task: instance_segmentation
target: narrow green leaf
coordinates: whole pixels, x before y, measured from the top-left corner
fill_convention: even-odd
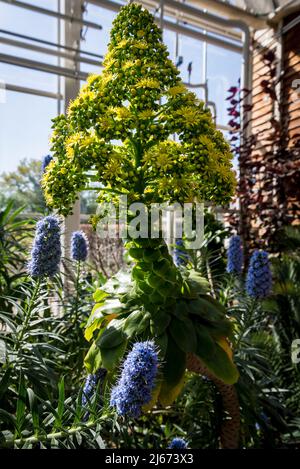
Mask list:
[[[57,410],[57,417],[55,418],[54,427],[58,428],[62,426],[62,421],[65,408],[65,381],[63,376],[59,381],[58,386],[58,402],[56,412]]]
[[[20,380],[16,410],[16,424],[18,432],[20,435],[22,428],[25,419],[26,401],[27,394],[26,389],[24,384],[24,380],[23,375]]]
[[[1,400],[5,394],[9,386],[10,382],[10,378],[12,371],[11,367],[10,369],[9,367],[5,372],[1,380],[0,385],[0,402]]]
[[[40,426],[39,417],[38,404],[36,396],[32,389],[28,388],[27,387],[27,392],[29,403],[30,408],[32,417],[33,426],[36,433],[38,433],[39,427]]]

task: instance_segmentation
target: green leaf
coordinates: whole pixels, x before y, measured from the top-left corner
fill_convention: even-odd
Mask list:
[[[113,319],[108,326],[103,332],[100,337],[96,340],[96,344],[100,347],[100,349],[117,347],[119,345],[127,338],[123,330],[125,323],[125,319]]]
[[[173,309],[172,314],[176,316],[178,319],[183,320],[188,317],[189,311],[188,305],[186,301],[177,300],[176,303],[174,310]]]
[[[219,309],[215,304],[211,302],[208,296],[206,297],[200,297],[196,299],[189,302],[189,307],[190,313],[201,317],[206,320],[211,321],[218,321],[224,319],[224,312]]]
[[[138,266],[134,266],[132,270],[132,278],[137,281],[142,280],[143,280],[145,276],[145,272]]]
[[[86,355],[84,360],[84,364],[88,372],[88,373],[93,374],[101,367],[102,362],[100,349],[97,346],[95,342],[93,342],[89,350]]]
[[[128,250],[129,257],[130,256],[132,259],[137,260],[141,260],[143,257],[143,249],[141,248],[135,248],[133,247]]]
[[[166,329],[170,323],[171,319],[171,316],[162,309],[158,309],[158,310],[152,313],[151,315],[150,326],[150,330],[153,335],[160,336]]]
[[[33,425],[35,432],[38,432],[40,424],[39,419],[39,413],[37,397],[36,396],[32,389],[28,388],[27,387],[27,392],[32,418]]]
[[[100,289],[109,294],[118,295],[126,293],[130,288],[132,283],[131,276],[128,272],[121,270],[104,284]]]
[[[170,335],[168,337],[168,342],[162,371],[163,375],[163,388],[166,393],[174,388],[180,382],[182,378],[185,373],[186,367],[186,355],[177,345]]]
[[[171,264],[168,260],[164,259],[163,259],[158,262],[155,262],[153,268],[154,273],[155,273],[163,278],[164,278],[166,274],[170,269],[172,266]]]
[[[4,340],[0,339],[0,363],[4,364],[5,362],[6,364],[6,354],[7,356],[6,348],[6,344]]]
[[[189,277],[187,280],[188,286],[190,287],[190,291],[193,295],[193,293],[200,294],[207,294],[210,290],[210,286],[208,281],[204,278],[197,272],[194,270],[190,270],[189,273]]]
[[[155,343],[157,346],[159,350],[159,354],[161,358],[164,358],[166,353],[168,342],[168,334],[165,332],[159,336],[155,337]]]
[[[0,402],[1,400],[5,394],[10,384],[10,378],[12,371],[11,367],[10,369],[9,367],[5,372],[1,380],[0,385]]]
[[[124,332],[127,336],[129,338],[142,334],[144,331],[149,325],[150,319],[150,314],[147,312],[142,311],[144,310],[136,310],[138,311],[134,311],[126,318],[123,330]]]
[[[231,360],[223,349],[217,343],[213,341],[208,332],[202,327],[198,325],[197,330],[197,349],[196,353],[203,362],[212,373],[218,378],[227,384],[233,384],[238,381],[239,375],[238,371],[235,365]]]
[[[153,288],[147,283],[144,281],[138,281],[137,284],[138,288],[144,293],[148,295],[149,295],[153,292]]]
[[[94,292],[93,297],[94,301],[97,303],[99,303],[108,296],[108,293],[99,288]]]
[[[93,317],[91,322],[89,318],[85,331],[85,338],[88,342],[89,341],[92,339],[94,331],[100,329],[102,324],[106,318],[106,316],[101,313],[98,314]]]
[[[225,336],[226,337],[231,335],[232,331],[232,325],[230,321],[226,318],[225,314],[225,310],[223,306],[215,300],[208,296],[200,297],[196,299],[189,302],[189,309],[191,314],[197,316],[197,321],[200,322],[209,329],[210,333],[217,339]]]
[[[103,367],[110,371],[114,369],[122,358],[125,352],[127,344],[126,340],[120,344],[116,347],[110,348],[103,348],[101,349],[101,353],[102,363]]]
[[[57,410],[57,412],[59,423],[62,423],[62,419],[64,410],[65,400],[65,390],[64,377],[62,377],[58,384],[59,396]]]
[[[149,262],[154,262],[158,261],[161,257],[161,253],[159,249],[158,249],[147,248],[143,249],[143,260],[148,263]]]
[[[159,293],[163,296],[168,298],[171,297],[175,297],[179,294],[178,293],[176,286],[172,283],[168,281],[167,281],[162,282],[161,280],[161,283],[159,287],[158,286]]]
[[[25,419],[26,401],[27,394],[26,389],[24,384],[24,380],[23,375],[20,380],[18,395],[17,405],[16,410],[16,426],[20,435],[22,428]]]
[[[94,314],[100,312],[107,315],[112,314],[119,314],[120,312],[124,310],[124,306],[120,301],[120,300],[116,298],[117,299],[109,299],[107,300],[97,308],[94,312]]]
[[[170,333],[172,337],[177,344],[181,349],[182,351],[187,352],[195,352],[197,345],[197,338],[194,325],[190,319],[186,318],[184,320],[180,320],[175,317],[173,317],[169,327]]]
[[[90,341],[92,339],[94,331],[101,328],[103,322],[107,319],[109,319],[109,315],[114,314],[118,314],[124,310],[124,305],[117,299],[111,299],[107,300],[103,303],[96,304],[93,308],[92,312],[87,322],[85,332],[85,336],[86,340]]]

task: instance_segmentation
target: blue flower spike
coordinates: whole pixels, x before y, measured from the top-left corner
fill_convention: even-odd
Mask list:
[[[81,261],[83,262],[87,260],[89,249],[89,243],[87,237],[84,232],[80,231],[76,231],[78,232],[73,232],[71,239],[71,258],[76,261]]]
[[[242,244],[240,236],[236,235],[235,235],[230,238],[229,242],[229,246],[227,254],[227,272],[231,274],[234,274],[239,275],[242,273],[244,257],[243,255],[243,251]]]
[[[61,232],[60,223],[58,218],[54,216],[47,216],[38,222],[36,226],[36,232],[31,254],[31,258],[28,264],[28,273],[34,278],[53,277],[59,270],[62,251],[61,248],[61,238],[60,240]]]
[[[150,341],[134,343],[132,350],[128,354],[123,364],[121,375],[116,385],[112,390],[111,394],[110,405],[116,408],[117,413],[121,416],[125,416],[137,418],[142,414],[142,407],[150,402],[152,397],[152,393],[155,387],[159,361],[158,354],[154,342]]]
[[[177,437],[171,441],[171,442],[168,448],[171,449],[187,449],[188,444],[187,443],[184,439]]]
[[[249,296],[257,299],[261,299],[265,298],[270,294],[272,286],[272,277],[269,258],[267,252],[258,250],[253,253],[251,258],[246,281],[246,290]]]

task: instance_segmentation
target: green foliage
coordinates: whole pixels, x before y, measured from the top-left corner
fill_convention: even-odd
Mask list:
[[[40,185],[40,181],[42,176],[41,161],[22,159],[14,172],[0,174],[0,187],[1,185],[0,205],[6,204],[10,199],[14,201],[14,206],[18,208],[25,205],[27,211],[35,213],[44,213],[46,209],[43,193]]]
[[[52,396],[52,400],[45,400],[35,393],[30,387],[26,387],[25,381],[21,378],[16,400],[16,412],[12,414],[0,408],[0,419],[6,424],[5,431],[0,426],[0,448],[27,449],[104,449],[105,445],[101,435],[104,427],[114,427],[114,419],[112,414],[106,411],[100,414],[98,410],[99,402],[97,395],[87,406],[83,406],[81,401],[82,393],[78,393],[77,397],[66,397],[63,377],[59,382],[56,396]],[[86,416],[88,411],[89,415],[87,420]]]
[[[293,227],[288,227],[282,233],[280,245],[281,249],[280,256],[272,260],[274,282],[272,298],[264,304],[265,315],[268,315],[273,326],[273,332],[274,340],[278,353],[273,358],[273,365],[280,379],[281,387],[286,389],[286,403],[289,409],[296,414],[300,413],[300,368],[299,364],[292,363],[291,357],[293,341],[300,338],[300,232],[299,228]]]
[[[20,210],[14,212],[10,203],[6,210],[1,213],[1,247],[2,251],[0,277],[1,281],[0,338],[0,448],[102,448],[104,444],[99,434],[103,432],[103,426],[110,429],[114,424],[114,419],[103,400],[102,393],[96,392],[87,405],[82,406],[82,383],[86,373],[83,367],[83,360],[88,348],[83,332],[87,317],[88,306],[94,289],[101,284],[96,279],[91,285],[84,270],[74,269],[74,277],[75,295],[64,292],[60,276],[44,282],[35,282],[26,276],[26,259],[30,247],[32,223],[19,219]],[[73,265],[65,260],[69,271],[73,269]],[[69,272],[69,289],[72,277]],[[103,412],[99,410],[103,406]]]
[[[24,249],[29,242],[32,234],[32,228],[33,222],[30,220],[25,220],[23,217],[24,206],[20,207],[17,210],[14,203],[11,199],[0,211],[0,310],[11,309],[11,304],[5,298],[17,294],[18,286],[24,279],[26,263],[26,254]]]
[[[232,361],[218,343],[222,338],[230,336],[232,332],[231,324],[226,318],[226,309],[207,294],[208,284],[191,271],[187,271],[183,276],[175,266],[163,240],[147,240],[147,248],[143,247],[144,240],[133,240],[128,243],[129,253],[135,262],[131,277],[122,272],[115,276],[93,296],[98,302],[95,306],[87,323],[85,335],[88,340],[92,340],[91,350],[85,360],[88,370],[94,370],[95,364],[109,364],[108,369],[113,373],[124,353],[127,343],[138,340],[154,339],[160,349],[160,355],[164,362],[161,372],[162,390],[158,397],[165,395],[160,401],[167,403],[166,394],[172,395],[171,401],[175,399],[178,390],[182,387],[186,364],[186,354],[190,352],[197,354],[214,374],[228,384],[236,382],[238,378],[238,373]]]

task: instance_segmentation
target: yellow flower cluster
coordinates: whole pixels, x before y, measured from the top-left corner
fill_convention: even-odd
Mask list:
[[[232,154],[222,134],[216,130],[210,114],[194,94],[187,90],[179,77],[179,73],[170,59],[160,31],[149,12],[134,3],[123,7],[113,23],[108,51],[103,63],[104,69],[101,75],[91,75],[75,100],[70,104],[67,116],[60,116],[54,120],[52,141],[53,161],[47,170],[43,180],[43,185],[48,203],[63,213],[70,211],[78,192],[87,186],[88,170],[94,170],[100,185],[109,188],[109,197],[114,197],[115,193],[126,192],[131,199],[150,202],[174,200],[183,201],[196,197],[222,203],[228,202],[234,191],[235,180],[231,165]],[[177,143],[171,140],[175,133],[178,139]]]
[[[160,89],[160,84],[158,80],[150,78],[143,78],[137,83],[136,88],[145,88]]]

